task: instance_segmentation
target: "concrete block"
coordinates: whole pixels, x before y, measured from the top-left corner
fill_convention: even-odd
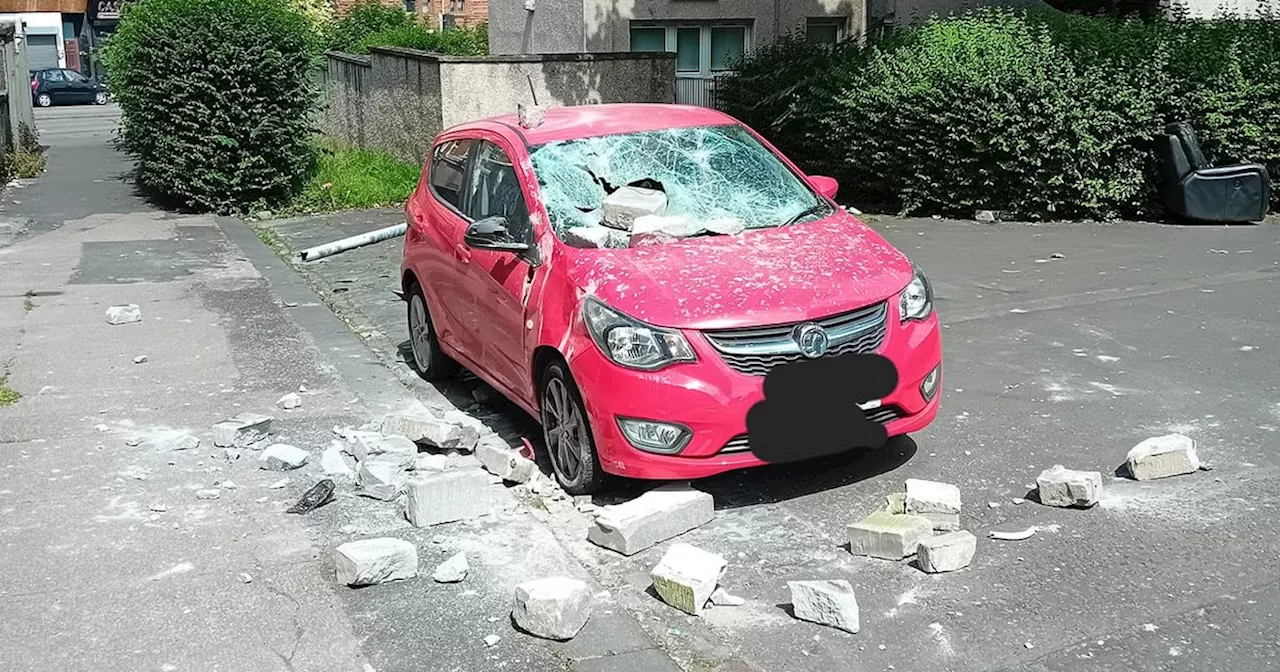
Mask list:
[[[906,513],[905,503],[906,497],[905,492],[895,492],[886,496],[885,511],[888,513],[901,515]]]
[[[401,435],[415,442],[442,449],[469,452],[473,450],[479,438],[479,433],[475,428],[433,416],[426,412],[390,414],[384,420],[381,433],[391,435]]]
[[[214,442],[215,447],[223,447],[246,448],[268,437],[273,417],[254,413],[241,413],[229,419],[219,422],[213,426]]]
[[[520,455],[517,451],[507,448],[486,443],[476,445],[475,455],[486,470],[507,482],[528,483],[537,469],[533,461]]]
[[[418,453],[418,445],[404,435],[388,435],[376,432],[354,431],[350,439],[353,456],[359,461],[363,461],[371,457],[389,455],[399,456],[399,459],[389,459],[386,461],[407,461],[411,466]]]
[[[918,548],[917,561],[919,568],[928,573],[936,573],[956,571],[969,566],[976,552],[976,536],[967,531],[958,531],[931,537],[921,541]]]
[[[329,476],[345,478],[353,478],[357,475],[348,463],[340,442],[335,441],[323,451],[320,462],[323,472]]]
[[[860,630],[859,610],[854,591],[851,585],[845,580],[817,580],[813,581],[787,581],[791,596],[794,616],[799,619],[833,627],[855,634]]]
[[[407,482],[407,498],[405,504],[405,516],[414,526],[421,527],[474,518],[490,513],[493,505],[487,474],[477,466],[417,475]]]
[[[1097,504],[1102,488],[1102,477],[1100,472],[1069,470],[1059,464],[1041,473],[1037,479],[1038,492],[1041,503],[1049,506],[1087,508]]]
[[[959,488],[952,484],[916,479],[906,479],[905,513],[909,515],[944,514],[940,516],[926,515],[935,525],[935,529],[953,530],[959,528],[958,516],[961,511],[961,494]]]
[[[566,577],[550,577],[526,582],[516,586],[512,616],[519,628],[530,634],[541,638],[562,641],[572,639],[586,624],[592,613],[592,593],[586,582]]]
[[[1197,471],[1203,466],[1197,454],[1195,440],[1177,433],[1145,439],[1129,451],[1127,458],[1128,469],[1135,480],[1144,481],[1192,473]]]
[[[433,572],[433,580],[440,583],[455,583],[463,581],[466,577],[469,571],[469,566],[464,552],[458,552],[443,563]]]
[[[106,311],[106,320],[108,324],[115,325],[120,325],[138,322],[142,320],[140,309],[136,304],[111,305]]]
[[[273,471],[284,471],[296,469],[306,464],[310,457],[308,451],[286,444],[272,444],[263,451],[259,459],[260,468]]]
[[[712,496],[683,484],[676,484],[656,488],[631,501],[602,509],[588,532],[587,541],[628,556],[684,533],[710,521],[714,516],[714,504]]]
[[[929,520],[932,524],[935,531],[957,531],[961,529],[960,516],[957,514],[935,513],[921,513],[911,514]]]
[[[372,498],[387,501],[395,500],[400,494],[406,490],[408,477],[403,466],[399,463],[387,461],[366,460],[360,463],[358,474],[358,482],[360,486],[359,494]]]
[[[849,526],[850,552],[854,554],[893,560],[900,560],[916,553],[920,541],[932,535],[933,522],[920,516],[892,514],[878,510],[861,521]]]
[[[622,186],[603,199],[603,210],[602,225],[628,232],[632,231],[635,219],[647,215],[665,215],[668,202],[666,194],[659,190],[630,186]]]
[[[699,616],[715,590],[728,562],[721,556],[684,543],[675,543],[666,552],[659,563],[650,573],[656,591],[664,602],[688,614]]]
[[[456,466],[447,455],[426,453],[417,454],[413,467],[414,471],[444,471]]]
[[[336,548],[334,554],[336,577],[339,583],[350,586],[362,586],[412,578],[417,575],[418,560],[416,548],[411,542],[392,538],[373,538],[344,543]]]

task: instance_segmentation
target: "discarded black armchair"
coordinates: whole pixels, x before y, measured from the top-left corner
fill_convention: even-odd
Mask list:
[[[1253,222],[1263,220],[1269,208],[1271,193],[1267,169],[1261,164],[1245,164],[1216,167],[1211,167],[1205,158],[1194,130],[1186,123],[1179,122],[1168,125],[1156,144],[1163,163],[1165,181],[1163,189],[1166,206],[1175,215],[1187,219],[1217,222]]]

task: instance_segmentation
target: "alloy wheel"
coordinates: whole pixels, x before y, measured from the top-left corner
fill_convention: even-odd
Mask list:
[[[40,94],[37,98],[37,105],[41,107],[49,107],[52,102],[51,97],[47,94]]]
[[[548,449],[557,470],[566,481],[576,480],[582,468],[582,458],[586,437],[585,424],[563,381],[557,377],[547,382],[542,405],[544,425]]]
[[[410,298],[409,315],[409,323],[411,350],[418,370],[424,373],[430,373],[433,354],[433,346],[428,317],[424,301],[420,293],[416,293]]]

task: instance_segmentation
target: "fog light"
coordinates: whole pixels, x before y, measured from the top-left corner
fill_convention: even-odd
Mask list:
[[[920,391],[923,397],[926,402],[931,401],[937,391],[940,378],[940,364],[926,376],[920,387]]]
[[[625,437],[634,447],[647,452],[666,454],[677,453],[684,448],[692,437],[692,432],[688,428],[678,424],[636,419],[618,418],[618,424]]]

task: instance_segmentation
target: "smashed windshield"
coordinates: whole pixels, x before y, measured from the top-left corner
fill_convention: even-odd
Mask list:
[[[554,142],[537,147],[530,155],[553,230],[564,242],[581,247],[622,247],[660,243],[688,236],[713,234],[732,235],[746,230],[781,226],[810,214],[826,215],[828,208],[786,165],[739,124],[665,129]]]

